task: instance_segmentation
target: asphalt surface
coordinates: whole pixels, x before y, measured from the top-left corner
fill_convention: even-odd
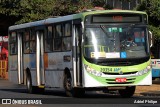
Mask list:
[[[134,96],[149,96],[156,97],[160,97],[160,79],[157,79],[152,82],[153,84],[150,86],[137,86],[136,89]],[[22,85],[14,84],[8,80],[2,79],[0,77],[0,90],[7,90],[5,91],[9,90],[7,91],[12,90],[13,92],[15,91],[16,93],[16,90],[20,92],[22,91],[22,93],[27,93],[27,90],[26,90],[24,85]],[[62,94],[65,94],[63,92],[62,92]],[[96,93],[100,93],[102,92],[98,92]],[[61,97],[61,95],[60,93],[61,98],[63,95]],[[58,97],[58,94],[57,95]]]
[[[69,98],[65,96],[64,92],[58,91],[53,91],[47,90],[44,95],[40,94],[28,94],[24,85],[20,85],[14,84],[7,80],[1,79],[0,80],[0,98],[10,98],[12,99],[17,98],[24,99],[28,98],[28,99],[32,98],[37,99],[41,98],[45,100],[48,100],[49,103],[48,104],[38,105],[14,105],[15,104],[9,105],[0,105],[0,107],[86,107],[90,106],[95,107],[160,107],[160,82],[159,80],[153,81],[153,85],[151,86],[138,86],[134,95],[133,98],[127,99],[122,99],[119,95],[115,94],[111,95],[100,92],[99,91],[92,94],[93,93],[87,93],[85,97],[83,98]],[[158,101],[158,104],[153,104],[135,103],[135,101],[141,100],[145,100],[147,99],[155,101]],[[54,104],[52,103],[53,101],[54,103]]]
[[[157,79],[152,81],[152,85],[150,86],[138,86],[136,87],[135,96],[137,95],[138,96],[146,96],[151,97],[149,96],[156,97],[160,97],[160,79]]]

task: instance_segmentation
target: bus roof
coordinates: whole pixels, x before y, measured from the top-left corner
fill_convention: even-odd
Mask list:
[[[100,14],[107,13],[105,14],[112,13],[133,13],[142,14],[146,14],[146,12],[139,11],[127,10],[96,10],[98,11],[93,11],[83,12],[75,14],[64,16],[62,16],[54,18],[50,18],[42,20],[32,22],[16,25],[14,25],[9,27],[9,31],[14,30],[22,29],[32,27],[41,26],[54,23],[59,22],[70,20],[75,19],[81,19],[79,18],[83,19],[86,15],[96,14]]]

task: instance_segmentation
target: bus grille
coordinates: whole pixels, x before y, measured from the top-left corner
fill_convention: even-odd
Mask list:
[[[134,83],[136,78],[130,78],[126,79],[126,82],[116,82],[115,79],[106,79],[107,82],[105,83],[110,84],[130,84]]]
[[[131,74],[135,74],[139,71],[135,71],[133,72],[123,72],[123,74],[117,73],[104,72],[102,73],[109,75],[122,75]]]

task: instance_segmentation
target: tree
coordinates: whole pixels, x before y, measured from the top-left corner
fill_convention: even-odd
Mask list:
[[[20,23],[33,21],[43,19],[51,15],[52,15],[52,7],[55,3],[54,4],[54,0],[21,0],[20,3],[20,10],[18,12],[20,13],[18,14],[22,16],[22,19],[18,22]]]
[[[54,0],[7,0],[9,1],[6,0],[2,1],[1,0],[0,7],[0,13],[5,15],[9,17],[12,16],[14,16],[20,19],[15,23],[22,23],[38,20],[45,18],[48,16],[52,15],[52,7],[54,4]]]
[[[56,0],[55,3],[55,5],[53,7],[53,16],[62,16],[72,14],[79,12],[80,12],[85,9],[88,9],[93,7],[90,1],[91,0],[80,0],[74,1],[76,0],[72,1],[74,0]]]
[[[79,12],[83,10],[84,9],[91,8],[93,7],[91,2],[89,1],[91,0],[76,0],[78,1],[72,0],[7,0],[9,1],[5,0],[4,1],[0,1],[0,14],[2,14],[8,16],[8,17],[13,16],[18,18],[19,20],[20,21],[16,21],[16,25],[17,24],[34,21],[43,19],[47,18],[51,16],[62,16],[71,14]]]
[[[160,0],[142,0],[142,2],[137,8],[137,10],[143,11],[147,12],[147,13],[149,17],[149,25],[150,25],[149,27],[155,37],[155,39],[160,39],[160,13],[159,15],[160,11]]]
[[[106,5],[106,0],[92,0],[92,5],[95,7],[101,7],[105,9],[113,9],[113,7],[107,4]]]

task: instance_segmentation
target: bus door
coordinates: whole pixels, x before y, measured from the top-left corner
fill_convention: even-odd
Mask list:
[[[40,86],[38,85],[43,85],[44,83],[44,67],[43,54],[44,54],[43,49],[44,49],[43,44],[44,31],[42,30],[38,30],[40,31],[36,31],[36,65],[37,79],[37,85]]]
[[[23,52],[22,54],[23,45],[22,41],[23,39],[22,38],[24,34],[23,33],[19,33],[17,34],[18,42],[18,84],[20,84],[24,83],[24,77],[23,64]]]
[[[74,86],[78,86],[76,87],[82,86],[82,64],[81,49],[81,44],[82,30],[81,31],[82,26],[81,23],[77,23],[79,24],[74,24],[74,34],[73,39],[74,37],[73,44],[74,47],[73,52],[73,65],[74,79]]]

